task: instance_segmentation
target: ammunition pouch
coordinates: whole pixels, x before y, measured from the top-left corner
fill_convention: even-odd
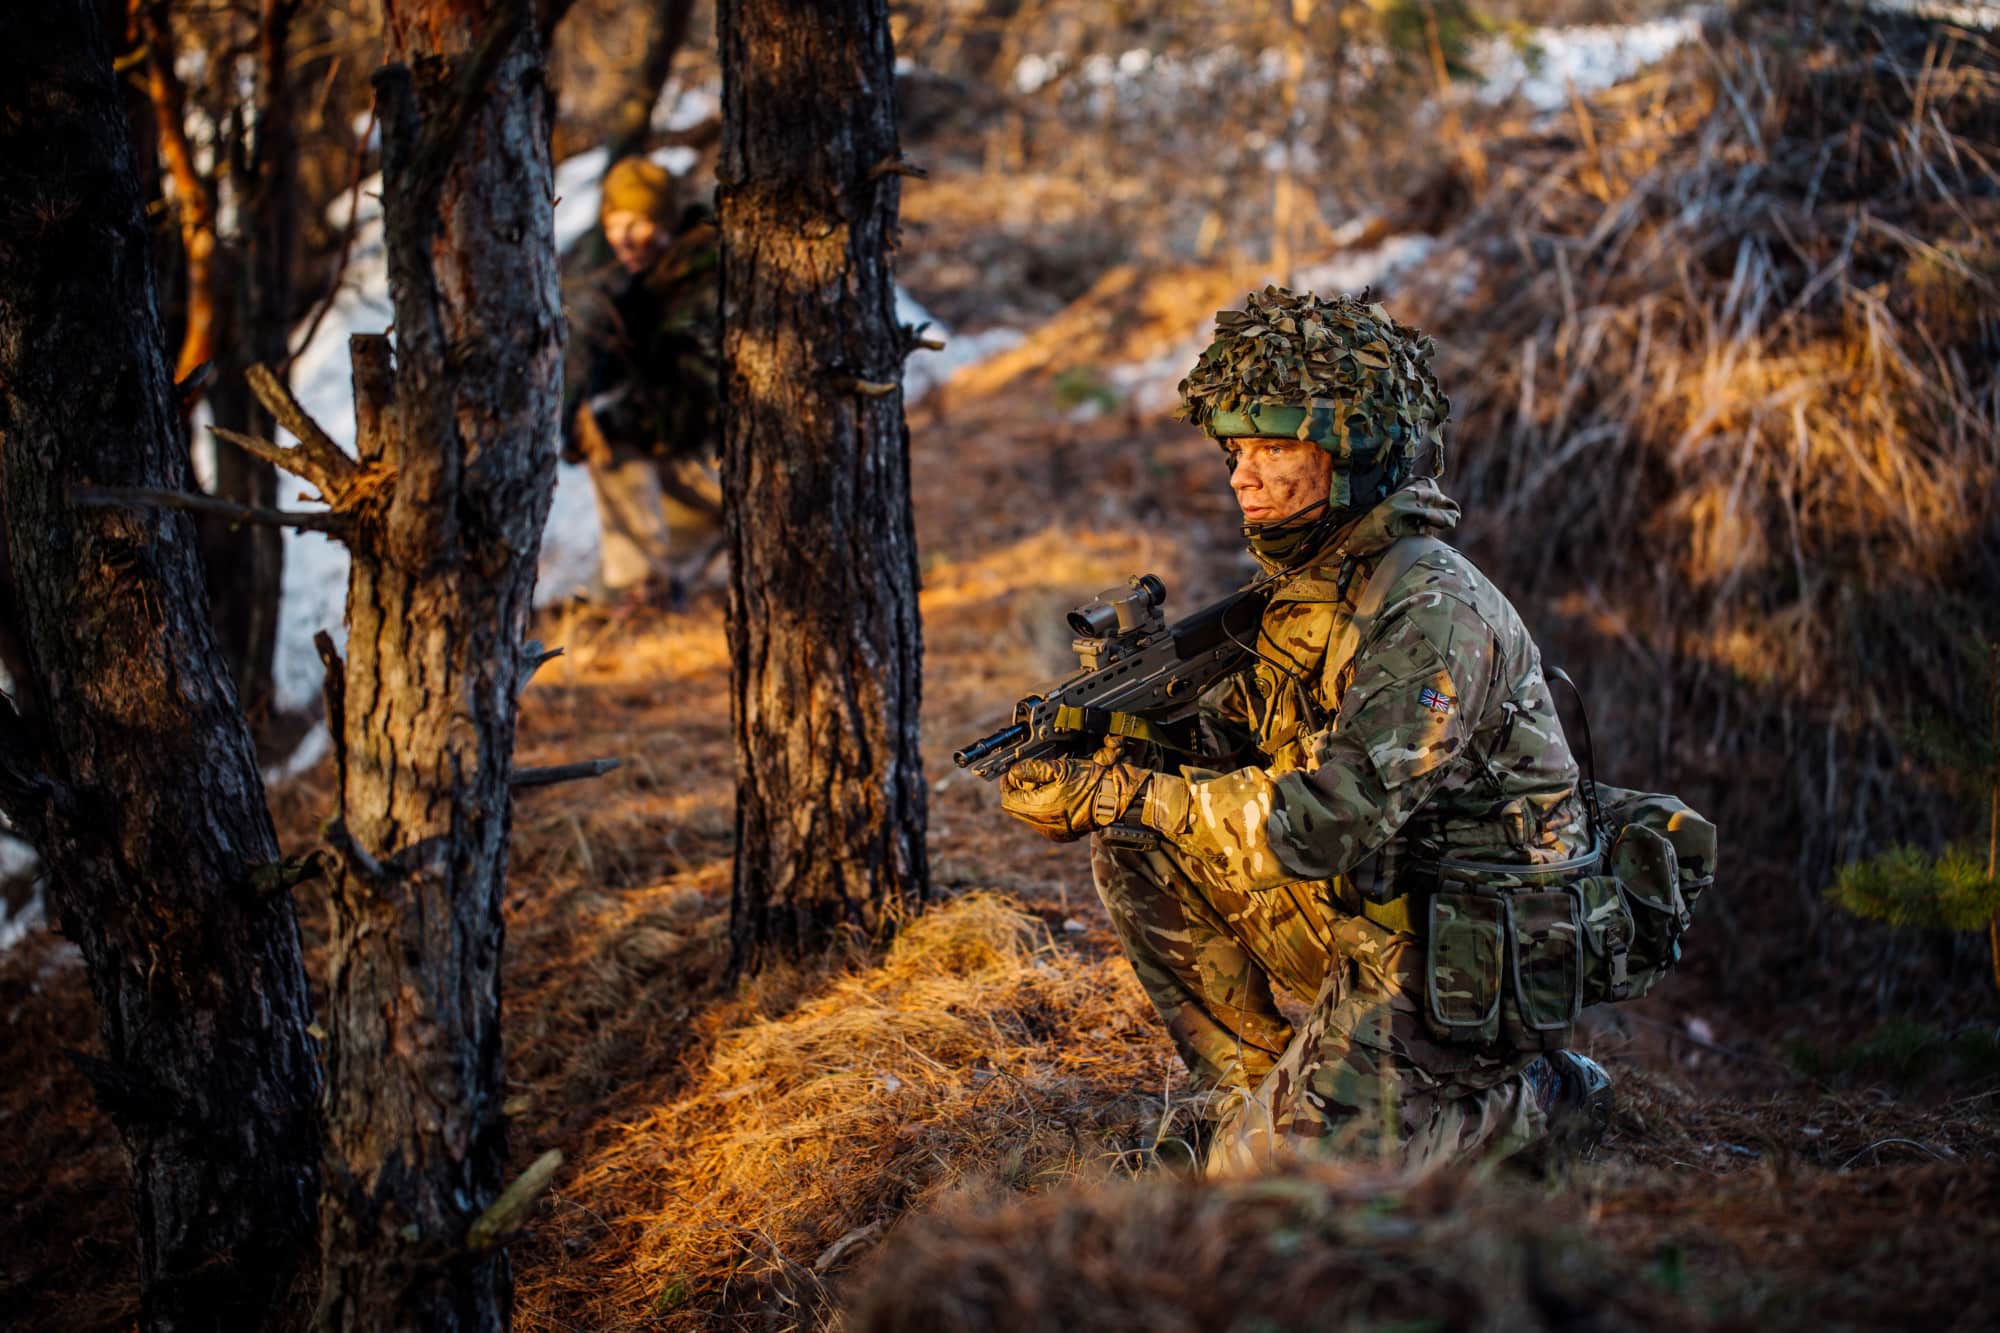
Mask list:
[[[1561,862],[1536,865],[1469,862],[1446,857],[1438,861],[1425,915],[1428,928],[1425,1008],[1428,1025],[1438,1038],[1453,1043],[1489,1043],[1505,1035],[1510,1045],[1523,1050],[1558,1049],[1566,1044],[1584,1000],[1587,949],[1580,883],[1595,872],[1603,858],[1596,850]]]
[[[1630,921],[1623,992],[1605,994],[1604,999],[1628,999],[1643,995],[1681,959],[1681,937],[1691,923],[1694,906],[1713,883],[1717,843],[1716,827],[1672,795],[1645,793],[1599,785],[1597,791],[1604,810],[1609,846],[1606,868],[1615,881]]]
[[[1520,1051],[1564,1048],[1583,1006],[1643,996],[1678,960],[1694,904],[1713,882],[1715,827],[1674,797],[1599,786],[1603,817],[1598,846],[1584,856],[1545,865],[1478,863],[1442,858],[1418,877],[1409,902],[1425,904],[1417,916],[1428,928],[1424,1013],[1433,1035],[1453,1044],[1505,1041]]]

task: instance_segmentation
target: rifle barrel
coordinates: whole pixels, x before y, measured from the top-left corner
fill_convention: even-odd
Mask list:
[[[954,763],[961,768],[970,767],[996,750],[1015,743],[1027,737],[1029,729],[1023,724],[1016,723],[995,732],[953,753]]]

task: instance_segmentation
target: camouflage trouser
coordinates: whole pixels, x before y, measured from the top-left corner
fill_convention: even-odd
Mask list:
[[[1096,885],[1137,975],[1200,1087],[1236,1104],[1218,1120],[1207,1163],[1211,1172],[1253,1168],[1293,1155],[1382,1157],[1417,1167],[1507,1155],[1541,1137],[1547,1126],[1521,1071],[1533,1058],[1504,1047],[1448,1045],[1433,1038],[1422,1018],[1424,948],[1418,940],[1339,910],[1321,883],[1252,894],[1233,887],[1208,865],[1165,845],[1152,852],[1110,847],[1095,839],[1092,863]],[[1296,1033],[1274,1000],[1274,984],[1312,1006]]]
[[[701,458],[657,458],[651,450],[607,441],[588,459],[600,523],[600,584],[607,593],[616,593],[652,582],[664,583],[681,572],[685,559],[719,535],[720,489]]]

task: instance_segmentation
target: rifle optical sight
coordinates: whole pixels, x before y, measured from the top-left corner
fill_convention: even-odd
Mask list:
[[[1106,590],[1087,603],[1070,612],[1067,618],[1070,628],[1081,639],[1101,639],[1143,628],[1158,621],[1158,609],[1163,605],[1166,594],[1164,583],[1155,574],[1144,574],[1131,578],[1126,587]]]

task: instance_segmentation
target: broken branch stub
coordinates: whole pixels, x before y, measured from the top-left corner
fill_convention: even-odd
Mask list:
[[[621,766],[623,760],[608,757],[560,765],[517,768],[510,777],[510,785],[514,791],[603,776]]]
[[[276,421],[300,440],[296,450],[313,469],[310,473],[281,463],[320,487],[330,504],[357,470],[356,465],[318,423],[314,421],[281,380],[266,366],[259,364],[248,367],[244,376],[253,394]]]
[[[364,466],[380,462],[394,466],[393,450],[396,440],[394,414],[395,406],[394,360],[390,340],[386,334],[354,334],[349,339],[350,366],[357,425],[357,453]]]
[[[559,1149],[550,1149],[539,1157],[472,1223],[467,1235],[466,1247],[473,1251],[489,1249],[507,1239],[521,1229],[534,1205],[549,1185],[565,1159]]]
[[[565,647],[559,646],[552,649],[545,648],[539,640],[530,640],[522,645],[518,662],[518,683],[516,689],[517,696],[525,691],[543,665],[565,653]]]
[[[76,487],[70,495],[74,503],[83,508],[149,508],[180,511],[219,517],[234,524],[288,528],[321,532],[343,540],[352,529],[352,520],[343,513],[287,511],[239,504],[202,494],[149,487]],[[217,430],[216,434],[227,437],[235,433]]]

